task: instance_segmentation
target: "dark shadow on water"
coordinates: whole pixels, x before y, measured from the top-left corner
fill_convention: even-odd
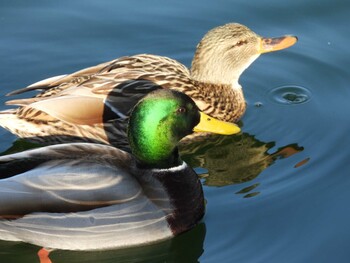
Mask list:
[[[116,262],[120,263],[143,262],[155,263],[168,262],[183,262],[194,263],[199,262],[199,257],[204,253],[203,246],[206,233],[206,227],[204,223],[199,223],[194,229],[172,239],[160,243],[144,246],[124,249],[105,251],[88,252],[82,251],[70,251],[58,250],[51,252],[50,257],[53,263],[104,262]],[[0,241],[0,261],[9,263],[22,262],[38,262],[37,253],[40,248],[35,246],[30,245],[23,243],[8,242]]]

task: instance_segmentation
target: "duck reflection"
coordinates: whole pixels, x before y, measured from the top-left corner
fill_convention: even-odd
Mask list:
[[[158,243],[145,246],[106,251],[101,252],[73,251],[68,251],[60,250],[54,251],[50,254],[50,258],[53,263],[58,262],[68,262],[72,263],[77,262],[83,262],[87,263],[92,262],[116,262],[120,263],[137,262],[187,262],[192,263],[199,262],[199,258],[203,252],[203,245],[206,233],[206,225],[202,222],[189,231],[172,239]],[[13,260],[16,254],[16,258],[15,262],[28,262],[28,258],[32,259],[31,262],[36,262],[36,252],[38,251],[38,247],[29,244],[0,241],[0,251],[4,251],[1,255],[1,262],[14,262]]]
[[[253,180],[264,170],[271,165],[277,160],[289,157],[299,152],[303,151],[303,147],[301,147],[296,144],[290,144],[282,147],[272,153],[268,151],[275,146],[275,142],[264,142],[260,141],[253,136],[247,133],[233,136],[223,136],[209,135],[198,137],[194,140],[189,140],[183,141],[180,145],[180,150],[182,158],[193,167],[201,167],[207,169],[208,173],[201,175],[204,179],[204,184],[208,186],[223,186],[241,183]],[[242,189],[243,192],[248,190],[250,189]]]
[[[159,243],[151,245],[138,247],[128,248],[119,250],[105,251],[103,253],[93,252],[84,252],[66,251],[63,253],[59,253],[55,254],[54,252],[50,256],[53,262],[116,262],[120,263],[139,262],[187,262],[192,263],[199,262],[199,258],[204,251],[203,246],[206,233],[206,227],[204,223],[201,223],[193,229],[172,239]]]

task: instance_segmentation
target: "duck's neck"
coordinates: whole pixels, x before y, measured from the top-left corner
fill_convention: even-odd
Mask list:
[[[199,82],[214,84],[229,85],[234,89],[242,87],[238,83],[241,75],[260,55],[251,56],[248,58],[243,58],[239,56],[235,57],[223,58],[217,54],[210,54],[211,51],[205,50],[210,53],[203,54],[200,48],[197,48],[197,52],[196,52],[192,62],[191,69],[191,78]]]
[[[214,84],[231,85],[235,86],[238,82],[241,72],[232,72],[231,67],[224,65],[213,65],[209,61],[208,64],[203,62],[197,63],[195,59],[192,64],[191,71],[191,78],[199,82]]]

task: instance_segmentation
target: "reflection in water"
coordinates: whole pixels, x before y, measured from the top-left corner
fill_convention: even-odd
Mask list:
[[[252,197],[257,195],[261,192],[250,192],[254,189],[260,185],[260,183],[256,183],[252,185],[244,188],[237,192],[235,193],[238,194],[244,194],[244,198]]]
[[[2,155],[6,155],[14,153],[21,152],[26,150],[35,148],[44,146],[39,144],[28,142],[27,140],[19,138],[15,141],[13,143],[11,147],[0,153],[0,157]]]
[[[201,223],[193,229],[172,239],[156,244],[139,247],[115,250],[94,252],[78,251],[72,251],[56,250],[50,253],[50,258],[53,263],[63,262],[67,263],[80,262],[116,262],[120,263],[135,262],[199,262],[199,258],[203,252],[203,245],[206,233],[206,228],[204,223]],[[32,259],[30,262],[36,262],[38,261],[36,254],[40,248],[27,244],[1,241],[0,243],[1,258],[2,262],[28,262],[28,259]],[[17,255],[18,250],[24,251],[21,255]],[[18,260],[23,257],[25,260]]]
[[[223,186],[251,181],[255,178],[265,169],[272,164],[278,159],[286,158],[302,151],[304,147],[300,147],[296,144],[292,144],[279,148],[275,153],[268,153],[269,150],[275,146],[274,142],[265,143],[258,140],[252,135],[243,132],[241,135],[228,136],[212,135],[197,137],[196,140],[183,142],[180,147],[181,156],[192,167],[202,167],[208,170],[208,173],[202,175],[205,181],[204,184],[210,186]],[[258,185],[252,185],[247,189],[243,189],[238,193],[246,193],[254,189]]]
[[[294,168],[298,168],[304,165],[309,162],[310,158],[309,157],[297,163],[294,167]]]
[[[198,258],[203,254],[203,245],[206,232],[206,228],[204,223],[200,223],[199,225],[190,231],[174,238],[163,242],[151,245],[117,250],[98,252],[87,252],[65,251],[61,251],[53,252],[50,256],[53,263],[58,262],[116,262],[120,263],[135,262],[198,262]]]

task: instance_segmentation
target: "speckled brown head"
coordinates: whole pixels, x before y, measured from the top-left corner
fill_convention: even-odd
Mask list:
[[[297,42],[297,38],[293,36],[285,36],[274,38],[264,38],[258,35],[245,26],[237,23],[231,23],[217,27],[209,31],[202,39],[198,45],[192,64],[191,73],[191,77],[196,80],[201,82],[233,85],[233,87],[238,86],[238,80],[242,72],[256,59],[263,53],[284,49],[293,45]]]

